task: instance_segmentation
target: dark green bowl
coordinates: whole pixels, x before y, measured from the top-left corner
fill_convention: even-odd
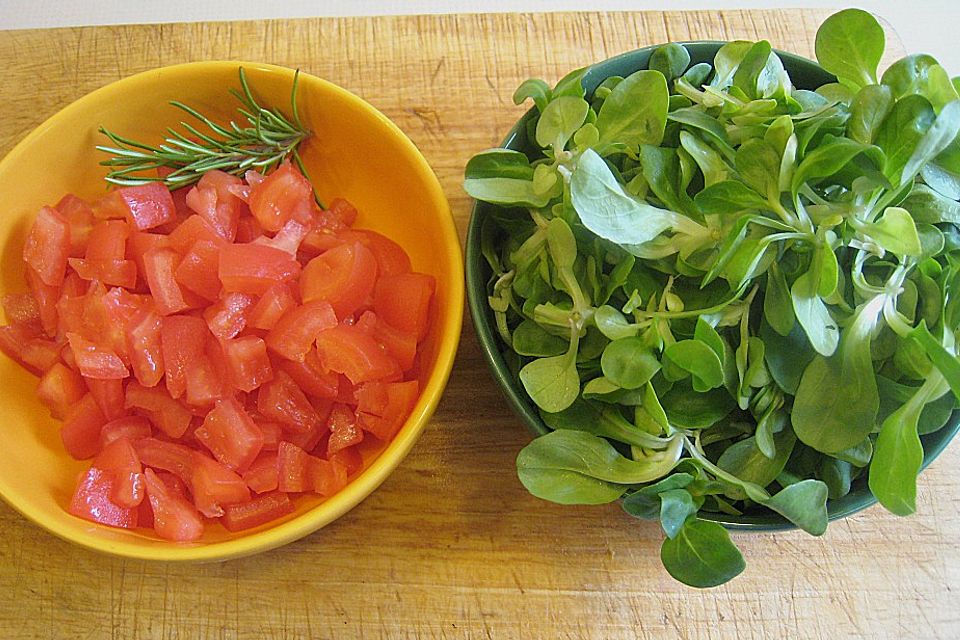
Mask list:
[[[550,431],[539,416],[537,408],[516,381],[509,369],[501,351],[504,346],[496,333],[493,315],[487,301],[487,285],[492,274],[481,253],[480,240],[481,225],[494,207],[488,203],[476,202],[468,228],[466,251],[466,279],[469,308],[484,356],[509,403],[534,435],[541,435]],[[582,79],[589,95],[604,79],[611,76],[625,76],[648,67],[649,56],[659,47],[652,46],[625,53],[593,65]],[[701,518],[718,522],[731,529],[757,531],[784,530],[797,527],[776,513],[746,514],[741,516],[707,513],[700,513]],[[837,80],[816,63],[796,55],[777,51],[796,88],[812,89]],[[849,494],[840,499],[828,501],[829,520],[845,518],[878,502],[867,487],[866,478],[861,476],[854,483]],[[941,453],[960,428],[960,416],[956,412],[942,429],[921,438],[925,454],[923,464],[924,469]],[[514,125],[500,146],[530,154],[539,149],[526,138],[527,124],[537,113],[532,108]],[[683,43],[691,55],[691,64],[712,61],[722,42],[700,41]]]

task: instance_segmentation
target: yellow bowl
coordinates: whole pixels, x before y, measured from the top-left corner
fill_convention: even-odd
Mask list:
[[[387,447],[367,453],[365,469],[342,491],[328,500],[304,497],[296,499],[297,511],[286,519],[244,532],[230,533],[218,525],[210,525],[201,541],[182,545],[158,539],[144,530],[130,531],[95,525],[65,512],[78,474],[90,464],[71,459],[60,444],[59,425],[35,399],[36,378],[0,354],[0,375],[6,384],[0,403],[5,456],[0,468],[0,496],[25,516],[60,537],[98,551],[121,556],[172,561],[220,560],[255,553],[296,540],[335,520],[369,495],[407,455],[436,407],[451,370],[461,330],[463,302],[462,252],[448,204],[432,169],[409,139],[386,117],[355,95],[326,81],[301,73],[297,100],[302,121],[315,134],[301,147],[305,164],[323,200],[344,196],[360,209],[357,228],[372,228],[394,239],[406,249],[416,270],[432,274],[437,282],[435,312],[429,336],[421,347],[420,398],[405,425]],[[173,66],[141,73],[96,90],[55,114],[20,142],[0,163],[0,187],[5,213],[0,219],[0,239],[3,249],[0,294],[25,290],[21,253],[28,224],[42,205],[55,203],[68,191],[90,199],[105,192],[104,169],[97,164],[106,156],[93,149],[106,141],[97,131],[100,124],[122,135],[159,143],[167,126],[176,126],[185,114],[167,104],[177,99],[224,123],[236,118],[236,102],[226,91],[238,86],[238,67],[242,66],[256,95],[266,104],[288,112],[294,70],[259,63],[201,62]]]

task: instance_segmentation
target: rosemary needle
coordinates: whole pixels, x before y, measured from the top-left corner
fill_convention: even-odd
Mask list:
[[[231,121],[227,126],[218,124],[192,107],[178,101],[169,103],[198,121],[199,125],[181,121],[182,132],[168,127],[168,137],[158,147],[122,136],[101,126],[98,130],[109,139],[113,146],[97,145],[96,149],[112,156],[99,164],[111,168],[105,178],[108,183],[129,186],[158,182],[175,189],[196,183],[205,172],[217,169],[240,177],[250,168],[266,174],[290,156],[309,181],[309,176],[298,152],[298,146],[312,134],[301,123],[297,102],[299,71],[295,72],[291,94],[291,118],[287,118],[279,110],[262,107],[254,97],[242,67],[238,70],[241,90],[231,89],[230,93],[241,103],[237,110],[244,122]],[[160,175],[159,168],[171,169],[166,175]],[[323,206],[314,190],[318,205]]]

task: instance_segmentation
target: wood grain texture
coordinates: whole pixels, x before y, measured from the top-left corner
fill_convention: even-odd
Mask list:
[[[292,545],[251,558],[221,564],[174,566],[106,558],[64,543],[0,504],[0,638],[211,638],[234,639],[325,638],[791,638],[850,637],[955,638],[960,636],[960,446],[951,448],[922,476],[917,516],[901,520],[877,508],[835,524],[819,540],[798,532],[733,536],[748,561],[747,571],[730,585],[705,592],[677,585],[661,568],[658,552],[662,535],[656,524],[633,521],[615,505],[593,508],[563,507],[532,499],[515,478],[514,457],[529,438],[488,374],[468,319],[456,365],[441,406],[410,456],[376,493],[336,523]],[[462,238],[472,205],[460,187],[463,165],[473,153],[496,144],[523,110],[510,102],[516,84],[534,74],[553,82],[568,70],[636,47],[676,39],[768,38],[775,46],[810,57],[816,27],[826,14],[808,11],[441,16],[114,27],[0,33],[0,154],[60,107],[103,84],[155,66],[202,59],[248,59],[294,66],[339,84],[367,99],[404,129],[431,162],[449,198]]]

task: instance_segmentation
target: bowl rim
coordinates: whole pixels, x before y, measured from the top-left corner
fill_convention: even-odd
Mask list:
[[[24,495],[13,491],[0,478],[0,498],[30,521],[62,539],[100,553],[133,559],[178,562],[224,561],[266,551],[305,537],[337,519],[361,502],[381,484],[408,454],[436,410],[451,373],[461,335],[464,308],[463,251],[449,202],[433,169],[411,139],[391,120],[370,103],[348,90],[320,77],[299,71],[300,86],[311,84],[333,94],[374,119],[389,130],[411,162],[416,174],[422,176],[430,201],[436,205],[440,215],[434,230],[451,264],[446,319],[440,326],[434,368],[419,396],[412,413],[393,439],[377,456],[375,460],[338,493],[302,514],[276,525],[221,541],[145,546],[132,541],[103,539],[95,532],[104,525],[93,524],[79,536],[65,533]],[[0,161],[0,169],[18,163],[32,145],[46,130],[72,118],[86,103],[124,94],[142,84],[155,82],[158,74],[180,74],[215,73],[229,69],[234,72],[240,67],[250,71],[293,77],[297,70],[280,65],[242,60],[207,60],[158,67],[133,74],[99,87],[64,106],[27,134]]]
[[[465,262],[468,306],[483,356],[501,391],[514,413],[519,416],[534,437],[551,432],[541,418],[537,409],[515,381],[499,348],[501,340],[493,328],[484,277],[488,269],[480,247],[481,228],[487,213],[495,205],[475,200],[468,223]],[[716,522],[733,531],[765,532],[793,530],[799,528],[784,517],[774,513],[735,515],[699,512],[697,518]],[[879,503],[866,484],[862,476],[855,481],[855,488],[843,498],[827,501],[828,521],[845,518]],[[634,60],[650,54],[665,43],[638,48],[616,55],[588,66],[583,81],[589,94],[603,79],[612,75],[606,70],[625,64],[637,70]],[[960,411],[954,411],[946,424],[935,432],[921,436],[924,452],[921,473],[939,456],[960,429]],[[837,80],[816,62],[794,53],[773,49],[787,67],[797,65],[806,68],[804,73],[815,73],[830,81]],[[517,121],[500,143],[500,148],[513,148],[530,119],[538,113],[536,107],[531,107]],[[711,57],[728,41],[716,40],[677,41],[682,46],[712,50]]]

